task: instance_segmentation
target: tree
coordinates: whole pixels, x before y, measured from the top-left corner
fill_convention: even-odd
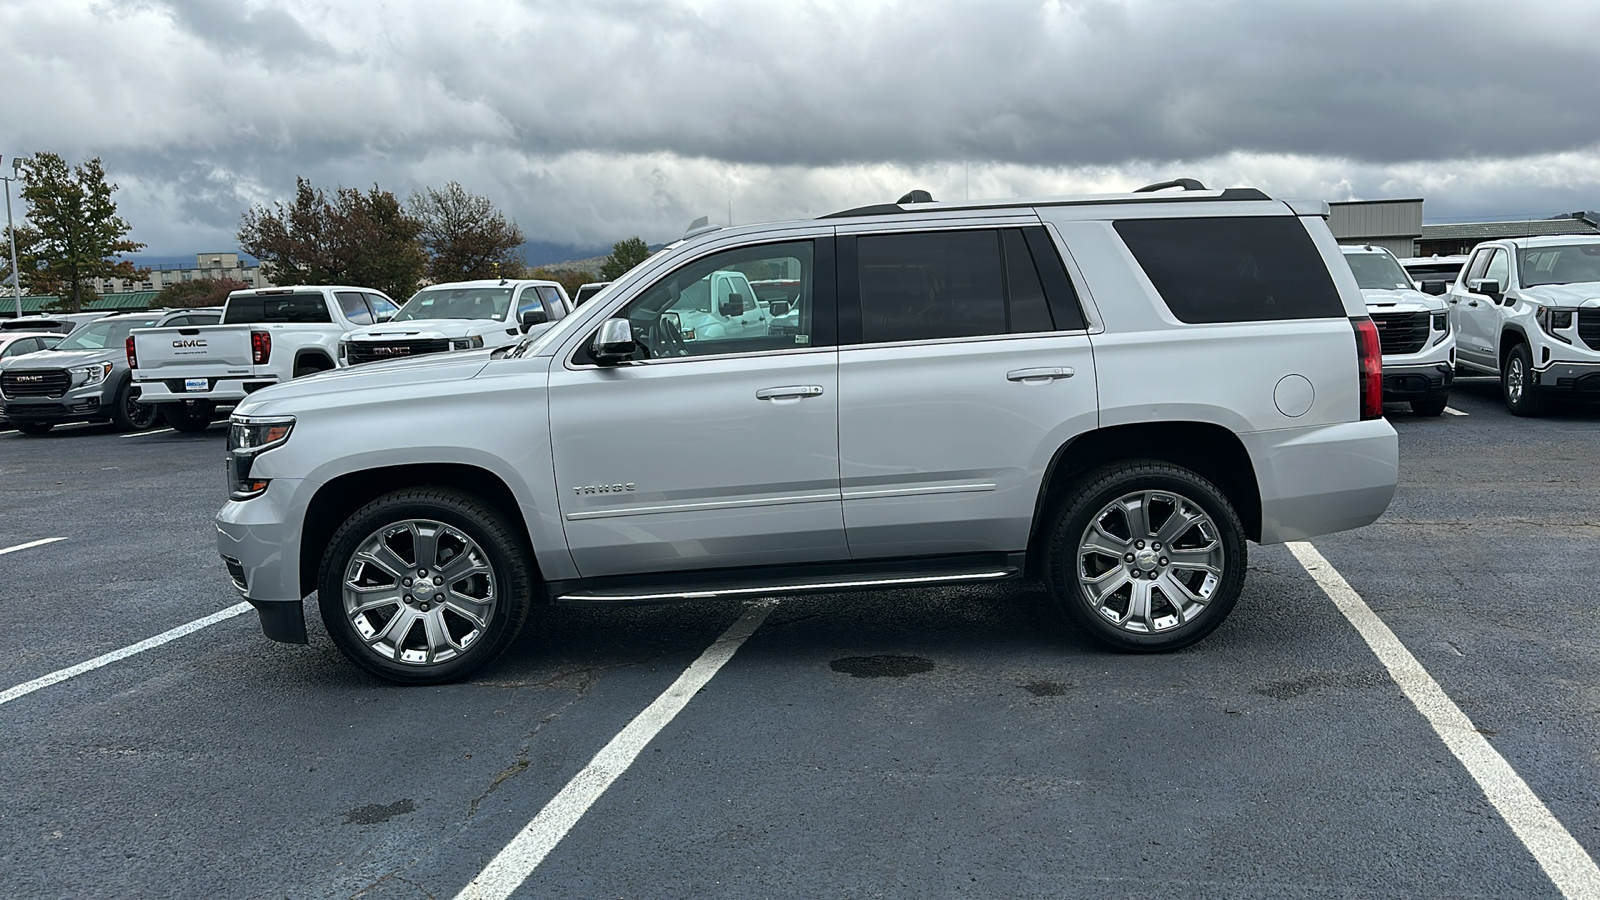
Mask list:
[[[276,284],[342,284],[375,288],[402,302],[415,292],[426,270],[428,257],[420,239],[422,223],[407,213],[393,194],[374,186],[366,193],[350,188],[338,188],[330,195],[298,176],[295,197],[289,204],[255,205],[243,215],[238,237],[241,250],[260,259],[265,275]]]
[[[640,237],[634,236],[614,244],[613,251],[602,266],[599,280],[606,281],[613,281],[625,274],[650,256],[650,249]]]
[[[562,285],[569,298],[575,298],[578,290],[582,285],[600,280],[591,272],[583,270],[558,269],[540,268],[533,269],[527,276],[534,279],[554,281]]]
[[[126,239],[131,227],[117,215],[112,195],[119,187],[107,181],[99,157],[71,168],[58,154],[41,152],[23,161],[24,186],[19,194],[28,207],[23,223],[15,231],[21,285],[30,293],[57,295],[56,307],[75,313],[96,296],[90,281],[99,278],[143,279],[150,270],[135,267],[131,261],[113,259],[114,255],[142,250],[146,245]],[[0,266],[8,283],[11,276],[8,256]]]
[[[455,281],[501,277],[520,278],[526,265],[517,251],[526,240],[519,228],[496,209],[488,198],[468,192],[453,179],[441,190],[426,188],[424,193],[413,193],[407,205],[409,214],[422,224],[421,240],[429,255],[427,274],[435,282]]]
[[[221,305],[232,291],[248,289],[251,285],[236,279],[224,278],[201,278],[167,285],[159,291],[151,304],[152,308],[191,308]]]

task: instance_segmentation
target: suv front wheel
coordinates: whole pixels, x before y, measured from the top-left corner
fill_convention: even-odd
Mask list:
[[[1157,461],[1132,461],[1109,466],[1083,478],[1059,507],[1048,543],[1049,582],[1056,602],[1065,617],[1102,642],[1122,651],[1162,652],[1180,649],[1205,637],[1226,619],[1242,591],[1246,561],[1246,536],[1234,508],[1216,487],[1190,470]]]
[[[532,579],[515,530],[497,513],[471,495],[443,488],[414,488],[388,494],[355,511],[335,533],[322,560],[318,585],[319,605],[324,624],[339,649],[357,665],[385,679],[404,684],[435,684],[461,679],[501,655],[524,624],[531,605]]]

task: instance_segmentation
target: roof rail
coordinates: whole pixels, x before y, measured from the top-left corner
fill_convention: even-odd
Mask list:
[[[896,201],[897,204],[920,203],[930,203],[934,201],[930,193],[924,190],[916,189],[907,193]]]
[[[1187,191],[1203,191],[1208,189],[1200,181],[1190,178],[1179,178],[1173,180],[1146,185],[1137,189],[1133,193],[1155,192],[1177,187]]]
[[[701,216],[690,223],[683,235],[683,239],[687,239],[696,235],[713,231],[720,230],[723,226],[709,224],[708,216]]]
[[[1221,191],[1220,196],[1203,196],[1192,192],[1209,190],[1202,187],[1185,187],[1185,191],[1160,198],[1104,197],[1088,197],[1081,199],[1044,199],[963,203],[958,200],[950,205],[954,208],[977,209],[1019,209],[1051,207],[1100,206],[1188,201],[1201,202],[1228,201],[1264,201],[1273,199],[1256,188],[1228,188]],[[906,214],[912,212],[900,204],[877,204],[844,210],[819,216],[820,219]],[[1183,186],[1182,181],[1196,186],[1201,183],[1192,179],[1181,179],[1165,186]],[[1154,185],[1132,193],[1148,192],[1164,185]]]

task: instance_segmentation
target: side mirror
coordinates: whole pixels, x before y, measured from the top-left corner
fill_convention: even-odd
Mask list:
[[[547,313],[542,309],[532,309],[521,313],[519,319],[521,330],[525,333],[533,327],[547,322],[548,318]]]
[[[769,312],[774,317],[779,317],[787,315],[790,310],[790,303],[786,300],[774,300],[769,305]]]
[[[1428,294],[1436,296],[1445,294],[1448,290],[1449,286],[1449,282],[1443,281],[1425,281],[1421,283],[1421,291]]]
[[[1498,281],[1490,279],[1478,281],[1473,289],[1476,292],[1488,296],[1497,301],[1500,299],[1501,291],[1501,287]]]
[[[732,317],[742,315],[745,310],[745,305],[743,295],[738,293],[730,293],[720,307],[721,315],[725,317]]]
[[[590,354],[596,363],[603,366],[616,365],[629,360],[637,349],[630,321],[623,318],[614,318],[603,321],[591,344]]]
[[[386,311],[375,315],[375,323],[386,323],[394,319],[395,311]]]

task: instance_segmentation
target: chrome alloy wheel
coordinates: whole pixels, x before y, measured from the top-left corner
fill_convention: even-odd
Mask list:
[[[1183,496],[1167,491],[1144,491],[1126,494],[1102,508],[1090,521],[1079,542],[1077,581],[1093,612],[1120,629],[1136,634],[1152,634],[1180,627],[1201,613],[1221,582],[1227,562],[1217,525],[1203,509]]]
[[[1505,390],[1511,405],[1515,406],[1522,401],[1524,389],[1524,370],[1521,356],[1513,353],[1509,359],[1507,365]]]
[[[498,597],[495,575],[481,546],[459,529],[436,521],[415,519],[391,523],[370,534],[359,545],[346,568],[343,581],[343,609],[354,630],[372,654],[400,663],[425,666],[453,660],[483,637],[492,618]]]

